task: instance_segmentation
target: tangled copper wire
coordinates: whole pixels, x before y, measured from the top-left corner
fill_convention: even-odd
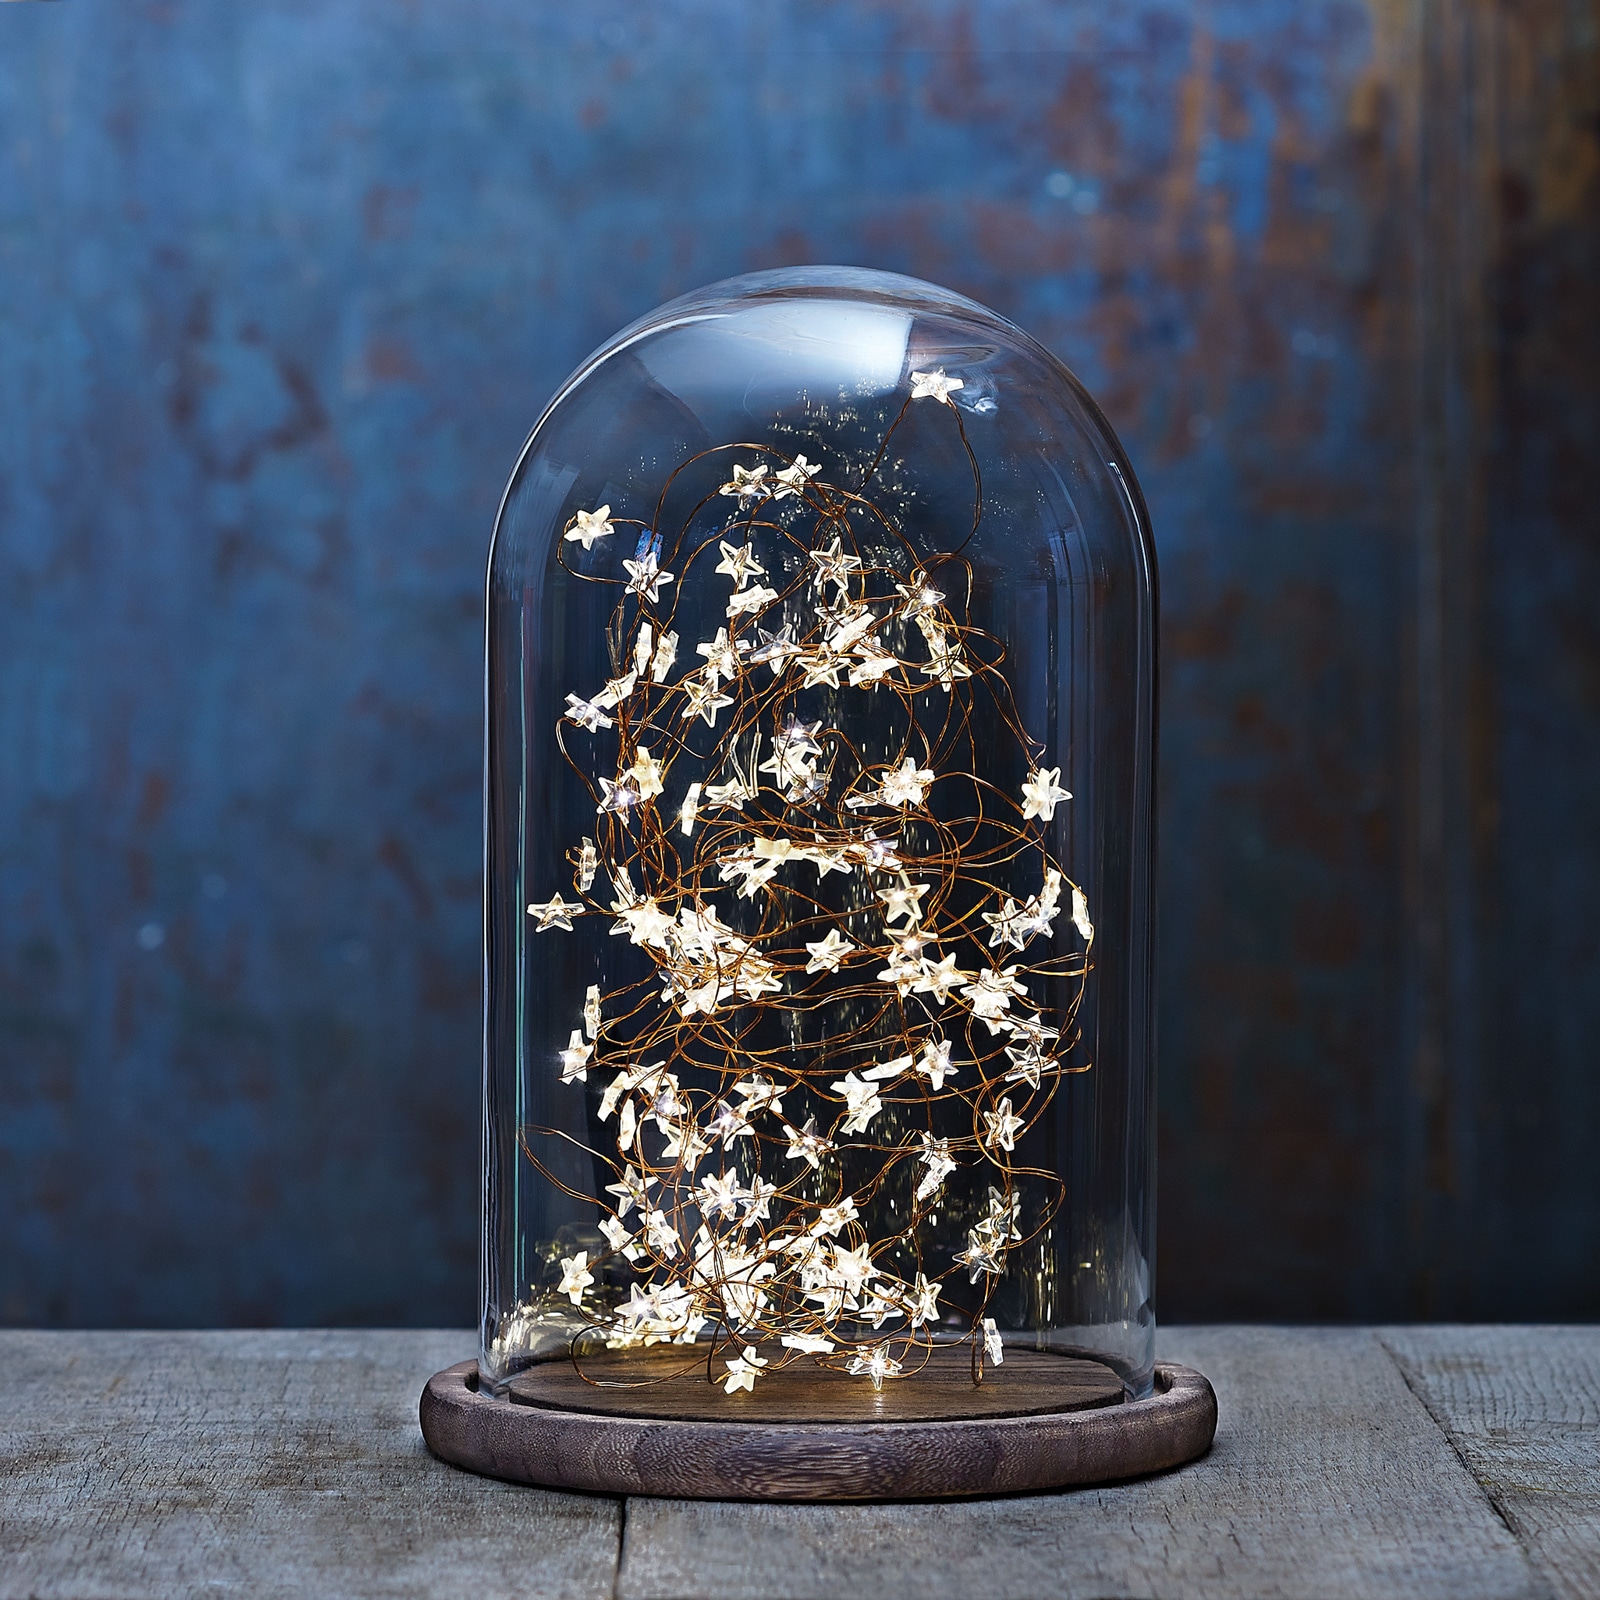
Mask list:
[[[540,1153],[562,1130],[525,1126],[520,1147],[550,1183],[599,1210],[608,1249],[564,1258],[551,1301],[571,1300],[593,1346],[694,1343],[684,1370],[743,1345],[752,1362],[730,1361],[729,1391],[800,1360],[882,1378],[911,1373],[937,1344],[972,1340],[975,1378],[997,1339],[987,1311],[1013,1253],[1047,1232],[1064,1190],[1051,1167],[1021,1159],[1067,1073],[1082,1072],[1078,1019],[1093,937],[1085,898],[1049,851],[1057,768],[1022,726],[1004,670],[1004,643],[968,619],[975,573],[964,552],[983,519],[982,478],[957,407],[944,400],[972,474],[971,525],[953,550],[922,549],[872,493],[914,400],[906,400],[849,487],[771,444],[728,443],[687,457],[664,480],[650,522],[583,513],[560,544],[560,562],[575,580],[619,590],[605,634],[613,679],[604,691],[578,685],[554,738],[596,805],[595,835],[569,850],[576,902],[529,906],[557,929],[576,916],[615,918],[602,983],[591,990],[562,1073],[586,1099],[596,1194],[564,1184]],[[727,597],[718,633],[680,650],[709,601]],[[638,534],[623,576],[595,528]],[[943,1231],[966,1224],[966,1251],[937,1245]],[[1018,800],[1021,772],[1046,800]],[[686,486],[691,509],[666,515]]]

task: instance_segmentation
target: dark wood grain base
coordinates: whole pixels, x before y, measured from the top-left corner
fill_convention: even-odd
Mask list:
[[[550,1487],[673,1498],[820,1501],[929,1499],[1002,1494],[1105,1482],[1166,1470],[1205,1454],[1216,1430],[1217,1406],[1210,1382],[1189,1367],[1158,1365],[1154,1396],[1123,1402],[1099,1363],[1016,1350],[1001,1369],[990,1368],[981,1390],[941,1368],[875,1392],[864,1382],[843,1385],[823,1374],[780,1386],[784,1373],[767,1380],[767,1396],[726,1396],[686,1370],[681,1380],[631,1388],[585,1382],[564,1361],[520,1375],[507,1399],[478,1392],[476,1362],[463,1362],[434,1375],[423,1392],[420,1411],[424,1439],[435,1456],[483,1475]],[[681,1352],[655,1358],[688,1367]],[[1054,1396],[1052,1409],[1039,1410],[1041,1396]]]

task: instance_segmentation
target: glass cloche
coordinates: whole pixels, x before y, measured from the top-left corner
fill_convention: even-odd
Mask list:
[[[1093,1357],[1136,1399],[1151,1393],[1153,1363],[1152,852],[1155,572],[1147,520],[1131,468],[1106,420],[1071,374],[1031,337],[971,300],[908,277],[839,267],[742,276],[677,299],[619,333],[580,367],[538,421],[511,478],[494,535],[488,583],[484,1293],[479,1385],[499,1395],[527,1368],[558,1358],[596,1385],[695,1385],[718,1405],[753,1407],[797,1370],[882,1390],[958,1361],[975,1386],[1030,1382],[1039,1351]]]

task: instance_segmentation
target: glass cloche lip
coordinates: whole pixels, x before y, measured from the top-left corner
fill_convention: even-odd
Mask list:
[[[642,338],[688,323],[734,316],[744,307],[796,298],[833,300],[909,311],[915,315],[940,316],[977,322],[1023,347],[1066,387],[1100,434],[1105,457],[1120,482],[1142,537],[1152,582],[1156,567],[1145,500],[1116,432],[1087,388],[1064,362],[1029,332],[977,300],[927,280],[889,270],[827,263],[766,269],[713,281],[666,301],[629,323],[595,349],[556,389],[520,449],[496,515],[497,528],[519,473],[548,419],[571,393],[603,363]],[[908,347],[904,363],[907,369],[918,359]]]

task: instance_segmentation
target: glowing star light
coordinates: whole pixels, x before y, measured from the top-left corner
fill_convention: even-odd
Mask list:
[[[863,1375],[869,1377],[875,1391],[881,1391],[885,1379],[899,1376],[902,1370],[901,1363],[891,1358],[889,1352],[890,1346],[886,1343],[873,1348],[869,1355],[853,1357],[848,1370],[851,1375]]]
[[[848,592],[851,574],[862,571],[863,562],[859,556],[844,554],[840,538],[836,537],[827,550],[812,550],[808,556],[817,569],[813,576],[813,585],[820,589],[825,583],[831,583],[842,593]]]
[[[707,1176],[701,1183],[696,1192],[703,1215],[711,1221],[719,1217],[735,1219],[745,1194],[738,1183],[738,1174],[734,1173],[717,1176]]]
[[[622,677],[609,680],[600,694],[594,696],[594,703],[612,709],[633,693],[637,677],[637,672],[631,671]]]
[[[726,614],[730,619],[746,614],[754,614],[779,599],[777,591],[758,584],[748,589],[735,592],[728,600]]]
[[[748,1119],[763,1110],[769,1110],[775,1115],[782,1116],[781,1094],[787,1091],[758,1074],[734,1084],[734,1093],[746,1101],[743,1112]]]
[[[614,724],[613,719],[606,714],[606,708],[598,701],[587,701],[577,694],[569,693],[567,697],[567,707],[564,717],[592,733],[600,728],[611,728]]]
[[[935,781],[935,772],[919,768],[914,760],[908,757],[901,764],[899,768],[886,774],[882,782],[882,799],[885,804],[898,807],[923,805],[927,788]]]
[[[720,495],[737,497],[743,506],[769,497],[772,492],[771,486],[765,482],[768,469],[764,464],[751,469],[735,464],[731,481],[722,485],[718,491]]]
[[[843,1079],[834,1081],[830,1087],[847,1100],[847,1115],[840,1126],[843,1133],[865,1132],[871,1121],[883,1108],[877,1084],[869,1082],[851,1072]]]
[[[577,887],[581,893],[587,893],[592,886],[598,865],[598,857],[593,839],[584,837],[579,855],[577,867]]]
[[[574,526],[565,533],[565,540],[581,542],[585,551],[589,551],[596,540],[610,536],[615,531],[609,519],[610,505],[603,505],[591,512],[582,510],[576,512]]]
[[[1002,1365],[1004,1360],[1004,1351],[1003,1342],[994,1317],[984,1317],[981,1324],[985,1357],[996,1366]]]
[[[628,590],[639,594],[652,605],[659,602],[661,588],[675,581],[674,575],[669,571],[660,569],[654,553],[647,553],[640,561],[624,559],[623,565],[629,576]]]
[[[733,577],[736,590],[743,590],[752,576],[766,576],[766,570],[758,561],[752,544],[736,546],[729,542],[718,540],[723,559],[714,570],[720,574],[726,574]]]
[[[951,1060],[951,1041],[930,1039],[925,1044],[921,1057],[916,1061],[915,1069],[919,1074],[927,1077],[934,1092],[938,1093],[942,1091],[945,1078],[957,1075],[958,1068]]]
[[[777,1186],[766,1182],[758,1174],[752,1178],[750,1190],[744,1200],[745,1210],[740,1227],[748,1228],[761,1221],[769,1219],[769,1204],[777,1193]]]
[[[936,964],[924,959],[920,975],[913,987],[913,992],[931,994],[937,1004],[942,1005],[948,1001],[952,991],[960,988],[971,979],[971,975],[958,969],[955,965],[956,958],[954,954],[949,954]]]
[[[884,920],[886,926],[891,925],[898,919],[903,919],[908,927],[913,926],[921,920],[920,900],[930,887],[927,883],[915,884],[906,883],[901,886],[877,892],[877,897],[885,903]]]
[[[661,764],[653,759],[648,748],[640,744],[637,749],[636,759],[626,773],[618,776],[632,776],[636,783],[640,799],[647,799],[664,792]]]
[[[992,929],[988,944],[992,948],[1004,943],[1022,950],[1035,930],[1031,926],[1031,919],[1019,910],[1014,899],[1008,895],[1004,900],[1001,910],[997,913],[983,913],[983,920]]]
[[[934,1140],[931,1135],[925,1132],[922,1134],[923,1150],[918,1159],[927,1169],[917,1184],[914,1194],[914,1200],[919,1203],[936,1193],[943,1185],[948,1175],[956,1170],[958,1164],[951,1155],[948,1140]]]
[[[681,833],[685,836],[692,836],[696,822],[702,786],[698,783],[692,783],[688,788],[680,812],[679,824]]]
[[[1087,899],[1082,890],[1074,885],[1072,896],[1072,918],[1075,926],[1081,937],[1086,941],[1092,940],[1094,931],[1089,915]]]
[[[752,665],[767,664],[775,678],[785,670],[788,658],[802,654],[802,648],[794,642],[792,624],[785,624],[774,633],[757,626],[759,644],[748,654]]]
[[[919,1272],[913,1289],[907,1301],[907,1313],[910,1319],[910,1325],[915,1328],[925,1323],[934,1323],[937,1319],[937,1304],[941,1285],[936,1282],[930,1282],[925,1275]]]
[[[1059,766],[1055,768],[1035,770],[1029,779],[1022,785],[1024,818],[1037,817],[1046,822],[1052,821],[1057,803],[1073,798],[1070,792],[1058,784],[1061,770]]]
[[[684,720],[691,720],[698,714],[709,727],[715,727],[718,712],[735,703],[731,697],[719,693],[715,678],[710,676],[708,668],[707,678],[693,677],[684,679],[682,684],[685,694],[685,704],[680,714]]]
[[[582,910],[581,902],[566,903],[558,893],[545,903],[529,903],[527,913],[537,919],[537,932],[546,931],[553,927],[571,931],[572,926],[571,915]]]
[[[820,1170],[822,1156],[832,1152],[835,1146],[829,1140],[815,1132],[815,1119],[809,1117],[803,1129],[798,1130],[785,1123],[784,1132],[790,1141],[786,1157],[791,1160],[804,1160],[815,1170]]]
[[[897,948],[891,951],[888,966],[876,973],[879,981],[893,986],[902,999],[909,994],[921,975],[922,967],[919,960],[909,958]]]
[[[679,635],[675,632],[664,632],[657,645],[651,662],[650,673],[652,681],[659,683],[665,682],[675,660]]]
[[[954,405],[949,396],[965,387],[962,379],[947,377],[942,368],[929,372],[911,372],[911,399],[933,398],[946,404]]]
[[[803,1354],[819,1355],[831,1352],[835,1346],[830,1339],[813,1335],[793,1334],[785,1334],[780,1339],[780,1345],[784,1348],[791,1349]]]
[[[587,1251],[582,1250],[572,1257],[561,1258],[562,1274],[557,1293],[566,1294],[575,1306],[581,1304],[585,1289],[595,1282],[594,1275],[587,1270],[588,1260]]]
[[[850,665],[850,658],[827,651],[812,655],[808,654],[797,657],[797,663],[803,674],[802,688],[826,687],[840,688],[839,673]]]
[[[965,986],[963,994],[971,1006],[974,1014],[987,1022],[991,1033],[1004,1032],[1004,1026],[1001,1020],[1012,1005],[1012,995],[1026,995],[1026,987],[1015,978],[1017,967],[1013,965],[999,970],[984,968],[977,977]]]
[[[608,813],[626,814],[641,798],[638,793],[627,780],[627,774],[621,774],[616,782],[602,776],[599,781],[602,787],[602,798],[597,808],[597,814]]]
[[[730,640],[726,628],[720,626],[712,641],[700,643],[696,647],[696,653],[707,658],[705,674],[714,689],[720,681],[730,681],[738,675],[739,665],[737,648]]]
[[[746,1345],[742,1356],[726,1361],[726,1375],[723,1381],[725,1393],[731,1395],[741,1389],[753,1392],[755,1380],[769,1363],[758,1355],[754,1347]]]
[[[1001,1099],[996,1111],[983,1113],[985,1128],[983,1143],[993,1148],[997,1147],[1007,1152],[1014,1150],[1016,1136],[1025,1126],[1024,1119],[1014,1113],[1010,1099],[1006,1097]]]
[[[630,1167],[623,1167],[619,1183],[606,1186],[606,1192],[618,1196],[617,1216],[625,1216],[632,1207],[637,1206],[643,1215],[648,1203],[648,1190],[659,1181],[653,1177],[644,1176]]]
[[[593,1045],[584,1044],[581,1032],[575,1029],[571,1031],[568,1047],[558,1053],[562,1063],[561,1079],[563,1083],[586,1081],[588,1060],[594,1053]]]
[[[841,935],[837,929],[830,929],[824,939],[806,944],[809,959],[805,970],[809,973],[826,971],[831,972],[837,971],[845,955],[854,951],[857,947]]]
[[[797,454],[792,466],[780,470],[774,475],[776,483],[782,486],[774,490],[773,498],[779,500],[798,493],[822,471],[820,464],[809,463],[804,454]]]

